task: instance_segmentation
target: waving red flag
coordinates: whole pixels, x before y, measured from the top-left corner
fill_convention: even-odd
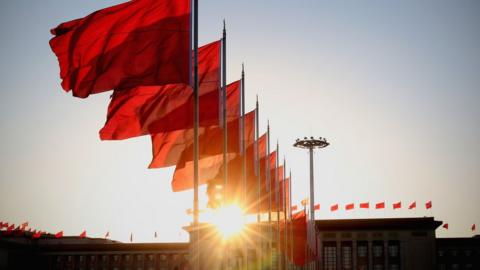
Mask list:
[[[63,231],[60,231],[55,234],[55,238],[58,238],[56,239],[61,238],[63,237]]]
[[[78,236],[81,238],[86,238],[87,234],[86,235],[86,230],[85,230]]]
[[[367,209],[369,209],[369,202],[364,202],[366,203],[360,203],[360,208]]]
[[[376,209],[384,209],[385,207],[385,202],[378,202],[380,203],[376,203],[375,208]]]
[[[320,210],[320,204],[316,204],[315,206],[314,204],[314,210]]]
[[[472,224],[471,229],[473,231],[477,230],[476,229],[476,224]]]
[[[67,91],[73,90],[73,96],[84,98],[92,94],[114,89],[121,89],[134,87],[140,85],[162,85],[174,83],[181,83],[188,84],[190,79],[189,69],[190,53],[190,0],[173,1],[167,0],[136,0],[99,10],[85,17],[67,22],[61,24],[51,31],[55,37],[50,40],[50,46],[58,58],[63,89]]]
[[[163,86],[141,86],[123,91],[115,91],[109,105],[106,124],[100,131],[100,139],[105,140],[119,140],[139,136],[163,132],[193,128],[194,100],[193,90],[186,84],[171,84]],[[199,126],[205,126],[218,125],[220,112],[220,63],[221,41],[216,41],[199,48],[198,54],[199,72],[199,95],[201,107],[199,118]]]
[[[354,203],[349,203],[351,204],[347,204],[345,207],[345,210],[353,210],[354,208]]]
[[[331,212],[336,211],[339,209],[339,205],[337,204],[335,204],[331,206],[330,209]]]
[[[400,209],[401,207],[401,202],[396,202],[398,203],[393,203],[392,207],[393,205],[393,209]]]
[[[416,203],[414,200],[414,202],[410,204],[408,209],[412,209],[416,208]]]
[[[15,226],[15,224],[11,224],[11,225],[7,227],[7,232],[10,232],[14,230]],[[7,224],[8,226],[8,223]]]
[[[181,157],[184,151],[189,147],[193,147],[193,129],[187,129],[159,133],[151,135],[153,156],[149,168],[160,168],[172,166],[181,162]],[[240,83],[238,81],[227,85],[227,121],[233,121],[240,117],[238,108],[240,103]],[[200,129],[200,135],[206,130],[207,129]],[[199,143],[199,147],[203,147],[203,143]],[[223,136],[222,139],[219,143],[223,141]],[[190,157],[193,158],[193,153]]]
[[[450,224],[446,223],[445,224],[444,223],[442,227],[448,230],[449,229],[449,225]]]
[[[209,180],[222,178],[223,154],[223,130],[218,127],[213,127],[205,130],[199,138],[199,157],[199,170],[200,180],[199,185],[206,184]],[[184,150],[174,173],[172,180],[172,190],[175,192],[193,188],[193,144],[189,148]],[[240,119],[228,123],[231,136],[227,137],[228,141],[228,153],[227,160],[234,164],[228,164],[229,182],[232,185],[241,173],[241,160],[238,155],[239,149],[239,125]],[[245,115],[245,128],[246,138],[253,137],[255,129],[255,111],[251,111]],[[237,162],[232,160],[237,157]]]
[[[427,209],[431,209],[432,207],[432,201],[429,201],[425,204],[426,208]]]

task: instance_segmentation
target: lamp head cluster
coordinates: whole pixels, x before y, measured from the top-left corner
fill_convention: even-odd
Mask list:
[[[296,140],[293,146],[299,148],[309,149],[320,148],[324,148],[328,146],[329,144],[325,138],[319,137],[318,139],[313,137],[307,138],[309,137],[305,137],[302,139],[296,139]]]

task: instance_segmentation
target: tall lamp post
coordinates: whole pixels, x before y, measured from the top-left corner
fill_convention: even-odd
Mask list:
[[[303,140],[297,139],[293,146],[298,148],[307,149],[309,150],[310,160],[310,216],[314,227],[315,225],[314,206],[315,202],[314,197],[314,177],[313,154],[313,150],[316,148],[326,148],[329,144],[325,138],[320,137],[317,139],[313,137],[307,138],[305,136]]]

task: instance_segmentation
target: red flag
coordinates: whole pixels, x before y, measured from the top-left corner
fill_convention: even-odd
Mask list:
[[[78,236],[81,238],[86,238],[87,234],[86,236],[86,230],[85,230]]]
[[[151,162],[148,168],[160,168],[172,166],[178,164],[183,153],[188,147],[193,147],[193,129],[187,129],[183,130],[178,130],[158,133],[151,136],[153,157]],[[240,117],[238,109],[240,102],[240,83],[238,82],[227,85],[227,117],[229,121],[234,121]],[[198,145],[202,148],[202,142]],[[200,135],[203,133],[200,130]],[[223,142],[222,138],[221,142]],[[187,156],[186,152],[185,156]]]
[[[10,232],[14,230],[15,226],[15,224],[11,224],[8,228],[7,226],[7,231]]]
[[[426,208],[427,209],[431,209],[432,207],[432,201],[429,201],[425,204]]]
[[[471,229],[473,231],[477,230],[476,229],[476,224],[472,224]]]
[[[41,237],[41,233],[39,230],[38,232],[34,232],[32,235],[32,239],[37,239]]]
[[[380,203],[376,203],[375,208],[376,209],[384,209],[385,207],[385,202],[378,202]]]
[[[338,210],[339,206],[338,204],[335,204],[331,206],[330,209],[331,212],[336,211]]]
[[[354,208],[354,203],[349,203],[351,204],[347,204],[345,207],[345,210],[353,210]]]
[[[140,85],[162,85],[172,83],[189,83],[190,39],[190,1],[148,0],[139,0],[128,2],[99,10],[85,17],[67,22],[61,24],[51,31],[55,37],[50,40],[50,46],[58,58],[63,89],[67,91],[73,90],[73,96],[84,98],[91,94],[114,89],[128,88]]]
[[[449,225],[450,224],[446,223],[445,224],[444,223],[442,227],[448,230],[449,229]]]
[[[141,86],[122,91],[115,91],[109,104],[106,123],[99,133],[102,140],[120,140],[138,136],[163,132],[193,128],[194,122],[192,116],[194,112],[194,93],[189,85],[181,84],[172,84],[163,86]],[[221,41],[216,41],[199,48],[198,56],[199,70],[199,94],[201,109],[199,116],[199,126],[205,126],[218,125],[220,113],[220,55]]]
[[[412,209],[416,208],[416,203],[414,200],[414,202],[410,204],[408,209]]]
[[[293,211],[297,211],[298,210],[298,206],[296,205],[292,205],[291,208],[292,213]]]
[[[24,229],[27,227],[28,227],[29,223],[28,222],[24,222],[23,224],[22,222],[21,228]]]
[[[306,262],[306,258],[307,234],[307,218],[304,211],[300,211],[302,212],[297,213],[292,216],[292,221],[293,239],[294,237],[293,244],[293,262],[297,265],[304,265]]]
[[[0,222],[0,229],[4,227],[4,223],[2,222]]]
[[[105,239],[109,237],[110,236],[109,231],[107,231],[104,237]]]
[[[320,210],[320,204],[316,204],[315,206],[314,204],[314,210]]]
[[[393,209],[400,209],[401,207],[401,202],[396,202],[398,203],[393,203]]]
[[[55,234],[55,238],[58,238],[56,239],[61,238],[63,237],[63,231],[60,231]]]
[[[363,202],[365,203],[360,203],[360,208],[367,209],[369,209],[369,202]]]
[[[200,153],[199,166],[199,185],[206,184],[209,180],[222,178],[223,174],[221,168],[223,168],[223,144],[218,142],[223,141],[223,130],[217,127],[213,127],[206,130],[203,135],[199,138]],[[189,148],[184,150],[175,170],[172,180],[172,190],[175,192],[182,191],[193,188],[193,146],[191,143]],[[227,158],[228,161],[232,160],[228,165],[229,180],[229,186],[233,187],[233,180],[238,178],[241,173],[241,158],[238,156],[240,139],[238,135],[239,131],[239,119],[228,123],[230,137],[228,141],[229,154]],[[245,114],[245,128],[246,138],[254,137],[255,125],[255,111]],[[253,158],[253,151],[247,151],[252,154],[250,158]],[[234,186],[239,188],[244,187],[243,186]],[[239,189],[237,193],[242,193]],[[238,158],[234,161],[234,158]]]

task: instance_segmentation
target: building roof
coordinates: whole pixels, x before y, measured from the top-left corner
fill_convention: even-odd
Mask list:
[[[371,219],[346,219],[324,220],[316,220],[316,228],[320,231],[329,231],[374,230],[434,230],[442,224],[442,221],[435,221],[433,217],[424,217],[422,218],[393,218]]]

